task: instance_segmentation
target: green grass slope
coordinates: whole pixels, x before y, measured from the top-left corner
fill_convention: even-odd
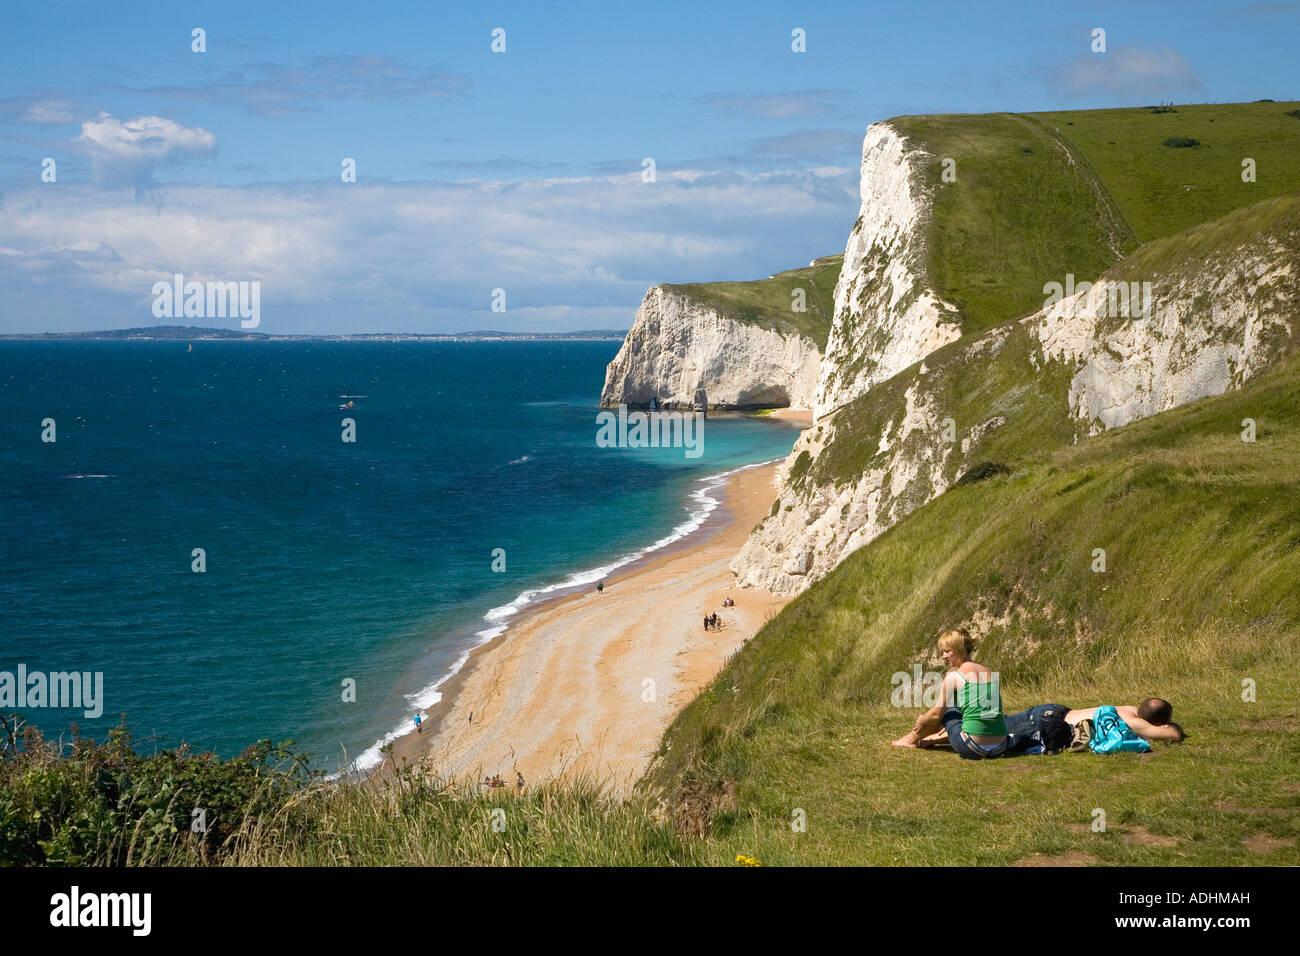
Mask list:
[[[1063,279],[1068,272],[1090,280],[1136,245],[1129,229],[1085,161],[1041,124],[1027,117],[1007,114],[965,114],[897,117],[888,122],[928,154],[923,176],[933,195],[932,217],[926,225],[927,273],[938,294],[960,308],[964,335],[1042,307],[1044,282]],[[955,182],[943,182],[945,159],[955,160]]]
[[[1300,107],[1296,101],[1230,104],[1178,105],[1173,112],[1154,112],[1148,108],[1094,110],[1030,114],[1084,154],[1140,242],[1147,242],[1223,216],[1235,209],[1300,189],[1300,117],[1291,114]],[[1242,182],[1243,159],[1256,160],[1256,182]],[[1166,139],[1197,139],[1199,147],[1174,148],[1164,145]]]
[[[817,259],[808,267],[781,272],[767,279],[739,282],[721,282],[668,285],[664,288],[690,296],[736,320],[785,333],[795,332],[813,341],[824,354],[834,307],[834,291],[843,260],[843,253]],[[793,311],[795,289],[803,289],[806,312]]]
[[[855,554],[771,621],[672,725],[646,785],[713,793],[734,781],[736,798],[713,803],[714,854],[720,863],[741,852],[768,863],[1005,864],[1035,858],[1138,865],[1300,863],[1300,589],[1300,402],[1300,358],[1293,357],[1237,393],[1195,403],[1020,463],[1015,473],[952,489]],[[1150,693],[1170,698],[1190,740],[1145,757],[1078,754],[975,763],[948,754],[898,750],[888,742],[908,729],[918,710],[891,706],[892,676],[919,661],[939,671],[932,641],[943,629],[972,620],[987,631],[977,657],[999,672],[1008,711],[1055,699],[1070,706],[1133,702]],[[1257,442],[1240,439],[1244,418],[1257,421]],[[1091,571],[1096,547],[1106,550],[1106,572]],[[1106,812],[1108,831],[1091,831],[1096,808]],[[806,833],[790,827],[795,810],[806,813]],[[1243,686],[1254,687],[1255,702],[1243,701]]]

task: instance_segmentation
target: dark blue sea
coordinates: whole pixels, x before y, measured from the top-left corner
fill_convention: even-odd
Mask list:
[[[520,608],[563,587],[588,586],[615,567],[694,528],[712,506],[719,473],[788,454],[798,431],[776,421],[737,417],[709,417],[700,458],[688,458],[682,449],[598,448],[595,404],[616,343],[224,342],[0,342],[0,670],[103,672],[103,716],[88,720],[80,710],[29,708],[20,712],[50,737],[66,736],[73,723],[97,738],[124,716],[143,749],[189,744],[230,756],[258,739],[293,740],[323,769],[376,763],[378,743],[408,729],[413,715],[440,699],[437,686]],[[345,416],[355,421],[355,443],[341,441]],[[54,419],[56,442],[42,442],[43,420]],[[192,570],[198,548],[204,550],[206,570]],[[343,701],[348,680],[355,681],[355,702]]]

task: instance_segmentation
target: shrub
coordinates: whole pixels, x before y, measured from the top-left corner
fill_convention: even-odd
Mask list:
[[[790,470],[789,475],[791,483],[800,483],[806,475],[812,463],[812,457],[809,452],[805,450],[797,457]]]
[[[48,865],[105,866],[178,862],[218,861],[229,849],[228,840],[247,822],[284,813],[288,800],[319,774],[308,770],[306,757],[292,749],[291,741],[277,746],[264,739],[228,761],[209,752],[195,753],[186,745],[144,757],[134,751],[126,725],[111,730],[102,744],[74,733],[70,753],[47,741],[33,725],[7,735],[0,756],[0,865]],[[313,822],[289,812],[292,825],[310,828]],[[195,810],[202,810],[203,830],[194,833]],[[7,717],[7,728],[15,728],[17,717]]]
[[[957,485],[968,485],[994,477],[998,475],[1010,473],[1010,468],[1003,463],[987,461],[975,465],[958,478]]]

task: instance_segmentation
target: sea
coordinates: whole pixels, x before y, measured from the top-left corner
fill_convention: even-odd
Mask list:
[[[201,341],[0,341],[0,672],[102,674],[102,714],[67,708],[7,706],[51,738],[100,737],[124,719],[141,751],[188,745],[228,756],[259,740],[292,741],[324,772],[371,768],[381,760],[380,746],[412,728],[414,716],[441,700],[441,685],[463,666],[471,650],[498,635],[532,603],[594,583],[696,530],[719,502],[723,474],[786,456],[798,434],[796,426],[767,418],[710,415],[695,458],[684,448],[600,447],[597,403],[617,342]]]

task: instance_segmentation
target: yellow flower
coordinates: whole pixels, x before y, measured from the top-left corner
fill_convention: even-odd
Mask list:
[[[742,855],[737,855],[735,862],[745,866],[753,867],[761,865],[760,861],[755,858]]]

